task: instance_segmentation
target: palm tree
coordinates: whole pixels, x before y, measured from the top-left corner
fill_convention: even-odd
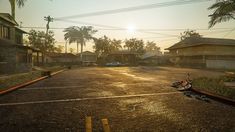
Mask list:
[[[88,41],[94,38],[93,37],[92,35],[98,31],[92,29],[94,28],[91,26],[85,26],[79,27],[74,26],[67,28],[63,31],[66,32],[64,36],[66,41],[67,40],[70,42],[68,43],[77,42],[77,54],[78,52],[78,47],[79,43],[81,47],[80,59],[82,60],[83,45],[84,46],[86,45],[86,41]]]
[[[69,27],[64,30],[64,32],[67,32],[64,34],[64,38],[67,42],[68,41],[69,44],[74,43],[74,42],[77,43],[77,55],[78,53],[78,47],[80,43],[81,45],[81,41],[80,38],[82,37],[80,31],[79,27],[71,26],[73,27]]]
[[[18,4],[16,5],[20,8],[24,6],[24,3],[28,0],[9,0],[11,7],[11,14],[14,19],[15,19],[15,5]]]
[[[80,38],[81,42],[81,50],[80,59],[82,60],[83,45],[84,47],[86,45],[86,41],[93,40],[93,33],[94,35],[97,31],[98,30],[93,30],[93,27],[91,26],[83,26],[80,28],[80,32],[82,37]]]
[[[217,0],[218,1],[207,9],[211,10],[214,10],[213,14],[209,15],[210,18],[211,16],[211,20],[209,22],[209,28],[213,27],[215,24],[228,21],[232,19],[235,19],[235,0]]]

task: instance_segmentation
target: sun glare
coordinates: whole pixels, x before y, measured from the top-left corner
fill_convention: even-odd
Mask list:
[[[130,24],[130,25],[127,26],[127,29],[128,33],[134,33],[136,31],[136,27],[135,26]]]

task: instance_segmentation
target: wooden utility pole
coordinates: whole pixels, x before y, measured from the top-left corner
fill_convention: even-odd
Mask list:
[[[53,18],[50,16],[44,17],[44,20],[47,21],[46,30],[46,36],[48,33],[48,31],[50,27],[49,26],[50,22],[53,22]]]

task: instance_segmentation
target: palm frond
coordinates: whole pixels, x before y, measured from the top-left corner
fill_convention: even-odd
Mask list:
[[[228,21],[232,19],[235,19],[235,0],[229,0],[225,1],[223,0],[219,0],[218,2],[214,4],[210,7],[207,9],[212,10],[214,10],[213,14],[209,15],[210,18],[211,16],[211,20],[209,22],[209,28],[213,27],[215,24]]]
[[[28,0],[16,0],[16,2],[19,8],[23,7],[25,2]]]

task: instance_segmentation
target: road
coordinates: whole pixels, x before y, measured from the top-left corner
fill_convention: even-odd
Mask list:
[[[89,68],[77,68],[65,71],[52,77],[0,97],[0,131],[9,132],[17,131],[28,132],[34,132],[38,131],[49,132],[73,132],[77,131],[81,132],[85,132],[85,119],[90,116],[92,121],[92,130],[95,132],[103,131],[101,119],[107,119],[112,132],[144,132],[167,131],[223,131],[230,132],[235,131],[235,107],[211,100],[207,102],[191,97],[187,97],[182,93],[169,86],[172,81],[186,78],[186,73],[190,73],[192,77],[205,76],[218,76],[223,74],[219,72],[207,71],[195,69],[185,69],[165,67],[125,67],[109,68],[91,67]]]

